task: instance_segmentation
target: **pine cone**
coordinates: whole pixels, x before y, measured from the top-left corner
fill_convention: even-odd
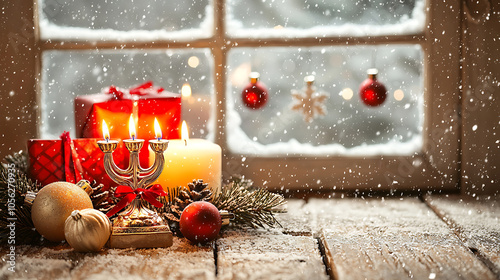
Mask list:
[[[112,198],[110,191],[105,191],[103,190],[104,186],[103,184],[99,184],[95,180],[89,185],[91,185],[92,191],[89,195],[91,199],[94,209],[98,210],[104,213],[108,212],[116,203],[115,202]]]
[[[174,198],[167,208],[166,212],[162,213],[163,218],[167,221],[169,225],[172,232],[177,236],[182,236],[179,227],[179,223],[182,212],[190,203],[197,201],[209,201],[212,195],[211,190],[207,188],[208,184],[203,183],[203,180],[193,180],[193,182],[188,184],[188,188],[181,188],[177,197]]]

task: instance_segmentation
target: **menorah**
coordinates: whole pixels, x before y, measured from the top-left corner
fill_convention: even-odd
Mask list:
[[[113,224],[113,231],[109,243],[109,248],[128,248],[167,247],[172,245],[172,234],[168,226],[156,212],[149,209],[144,205],[144,201],[141,199],[142,191],[159,177],[164,167],[164,152],[168,146],[168,141],[160,139],[149,141],[150,148],[154,151],[155,157],[153,165],[146,169],[142,168],[139,162],[139,152],[144,144],[144,139],[128,139],[123,141],[130,154],[130,158],[128,168],[124,169],[119,168],[115,163],[112,156],[118,145],[118,141],[109,139],[109,136],[105,137],[106,141],[98,141],[98,146],[104,153],[104,168],[109,177],[115,182],[120,185],[129,187],[134,191],[135,199],[112,220]]]

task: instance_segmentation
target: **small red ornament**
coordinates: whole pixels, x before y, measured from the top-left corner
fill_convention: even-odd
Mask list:
[[[244,105],[251,109],[258,109],[262,107],[267,103],[268,97],[268,93],[267,89],[264,84],[258,81],[260,74],[256,72],[250,72],[250,83],[242,92],[242,100]]]
[[[367,70],[368,77],[361,85],[359,90],[361,99],[366,105],[373,107],[380,106],[385,100],[387,96],[387,90],[385,86],[376,79],[376,75],[378,74],[378,70],[373,68]]]
[[[216,207],[211,203],[203,201],[198,201],[190,204],[184,209],[181,215],[179,224],[181,233],[189,240],[195,243],[203,243],[214,240],[219,233],[222,223],[221,215]]]

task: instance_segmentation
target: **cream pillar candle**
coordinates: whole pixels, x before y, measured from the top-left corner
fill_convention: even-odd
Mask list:
[[[165,162],[164,168],[160,176],[154,184],[161,184],[165,192],[177,186],[186,186],[195,179],[203,179],[204,183],[208,183],[208,187],[215,193],[220,191],[221,183],[221,147],[205,139],[188,139],[187,127],[184,121],[182,127],[182,139],[178,140],[169,140],[168,149],[164,152]],[[150,149],[150,162],[154,157],[153,153]]]

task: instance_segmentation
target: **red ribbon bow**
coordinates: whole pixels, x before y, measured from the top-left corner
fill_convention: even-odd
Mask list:
[[[129,90],[129,94],[134,95],[142,96],[147,94],[150,93],[161,93],[164,89],[160,87],[153,87],[153,82],[149,81],[136,87],[132,88]],[[123,99],[123,97],[124,93],[116,88],[115,86],[110,86],[108,92],[108,94],[112,94],[114,98],[119,99]]]
[[[130,187],[121,185],[117,187],[114,196],[117,198],[122,198],[106,215],[110,217],[117,213],[128,205],[139,195],[140,198],[145,200],[150,203],[154,206],[158,208],[163,207],[163,204],[156,199],[161,196],[166,196],[167,194],[159,184],[156,184],[147,189],[139,188],[134,190]]]

